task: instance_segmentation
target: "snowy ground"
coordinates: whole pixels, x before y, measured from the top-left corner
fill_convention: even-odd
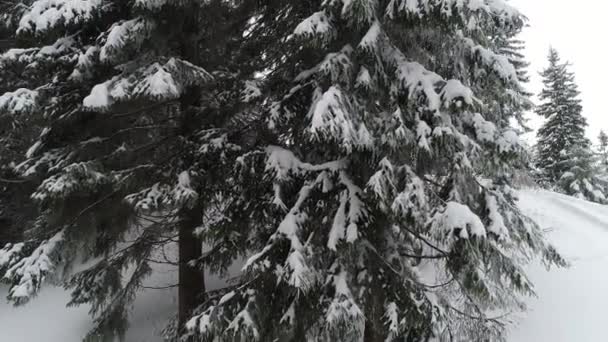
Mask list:
[[[569,269],[547,271],[539,265],[530,266],[530,275],[537,288],[539,298],[529,300],[530,311],[512,331],[509,342],[598,342],[605,341],[604,310],[608,302],[608,206],[601,206],[546,191],[525,190],[520,193],[520,207],[548,231],[549,238],[572,264]],[[79,342],[91,325],[86,307],[64,309],[68,296],[60,289],[46,288],[31,305],[16,309],[0,301],[0,342]],[[132,314],[131,329],[125,341],[132,342],[156,342],[161,340],[156,336],[162,327],[168,313],[175,307],[176,299],[174,290],[147,290],[137,299]],[[172,282],[175,275],[170,269],[155,275],[151,282],[157,287]],[[4,297],[6,289],[0,288],[0,297]],[[210,283],[211,288],[220,284]]]
[[[538,298],[529,302],[530,312],[512,332],[509,341],[514,342],[601,342],[606,341],[606,322],[605,309],[608,304],[608,207],[549,192],[528,190],[520,193],[520,207],[540,224],[542,228],[553,230],[549,233],[549,238],[559,250],[571,263],[571,268],[548,271],[538,265],[530,268],[530,276],[536,287]]]

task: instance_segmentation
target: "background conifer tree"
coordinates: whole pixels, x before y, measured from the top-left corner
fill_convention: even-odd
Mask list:
[[[601,163],[605,166],[608,166],[608,135],[603,131],[605,130],[601,130],[599,134],[598,139],[599,145],[598,145]]]
[[[568,69],[570,64],[561,62],[557,51],[551,47],[548,59],[549,65],[542,73],[544,87],[539,96],[542,102],[537,108],[537,114],[545,117],[546,121],[538,132],[538,144],[537,165],[550,184],[556,184],[566,193],[591,200],[601,202],[605,201],[605,191],[595,178],[593,155],[591,151],[591,144],[585,133],[587,123],[582,114],[582,108],[578,88],[574,79],[574,74]]]

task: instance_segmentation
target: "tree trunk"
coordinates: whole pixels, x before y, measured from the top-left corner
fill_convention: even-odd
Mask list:
[[[199,267],[190,267],[189,262],[202,257],[202,242],[194,236],[194,230],[203,223],[203,207],[199,201],[192,209],[183,209],[180,216],[179,233],[179,289],[178,293],[179,299],[178,317],[179,331],[183,330],[194,309],[204,301],[205,291],[204,271]],[[194,2],[183,14],[183,25],[182,29],[183,35],[180,49],[183,58],[195,65],[199,65],[199,52],[196,34],[199,29],[199,14],[200,8],[198,2]],[[186,126],[191,108],[198,106],[200,99],[200,89],[194,87],[187,90],[181,99],[181,108]]]
[[[194,231],[202,222],[203,215],[201,206],[196,205],[193,209],[184,210],[181,216],[181,221],[179,225],[179,283],[178,294],[179,298],[178,317],[178,323],[181,331],[190,317],[194,309],[201,304],[204,299],[205,290],[204,271],[198,268],[190,266],[189,262],[197,259],[202,256],[202,244],[200,240],[194,236]]]
[[[365,325],[364,342],[384,342],[384,338],[382,334],[377,328],[374,323],[374,322],[369,319],[368,318]]]

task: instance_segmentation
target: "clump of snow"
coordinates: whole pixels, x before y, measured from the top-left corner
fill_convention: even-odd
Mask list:
[[[417,118],[416,131],[416,135],[418,142],[418,146],[422,149],[427,150],[425,151],[430,151],[430,143],[429,138],[431,135],[432,130],[426,122],[427,121],[421,120],[418,116]]]
[[[474,98],[473,93],[471,89],[465,86],[458,80],[451,79],[447,81],[445,85],[441,90],[440,95],[446,107],[450,105],[456,100],[461,100],[465,103],[469,105],[473,103]]]
[[[3,249],[0,249],[0,270],[8,266],[12,265],[13,262],[17,260],[17,258],[22,251],[25,243],[20,243],[12,244],[8,243]]]
[[[495,125],[491,122],[484,119],[482,115],[478,113],[473,114],[472,120],[476,133],[477,139],[483,142],[494,142],[497,129]]]
[[[109,177],[98,171],[91,163],[81,162],[67,165],[60,173],[56,174],[44,180],[37,189],[31,196],[32,199],[41,202],[58,198],[66,197],[80,190],[94,188],[104,183],[109,181]]]
[[[330,139],[336,139],[341,147],[347,151],[351,151],[357,147],[364,148],[369,145],[369,137],[359,135],[360,131],[357,127],[356,113],[353,112],[354,108],[345,94],[341,91],[339,87],[331,86],[326,92],[322,93],[318,89],[315,93],[313,104],[307,116],[311,119],[309,130],[313,137],[317,139],[329,138]]]
[[[299,36],[320,37],[327,38],[333,36],[335,30],[332,25],[330,20],[325,11],[320,11],[315,13],[300,23],[294,30],[294,34]]]
[[[39,49],[36,55],[39,57],[43,57],[56,56],[65,53],[69,51],[73,48],[76,43],[74,37],[63,37],[58,39],[55,43],[43,47]]]
[[[465,44],[470,50],[472,54],[480,59],[482,63],[494,71],[499,77],[505,81],[517,84],[519,79],[517,75],[517,72],[514,66],[507,57],[496,53],[480,45],[475,43],[472,39],[463,37],[463,40]]]
[[[367,89],[371,88],[372,79],[369,70],[363,66],[362,66],[357,76],[356,81],[356,85],[363,88]]]
[[[313,171],[325,171],[323,170],[337,171],[341,169],[345,166],[343,161],[336,161],[315,165],[303,162],[292,152],[286,149],[276,146],[270,146],[265,149],[268,156],[265,171],[272,171],[276,180],[280,181],[289,179],[291,175],[295,175]]]
[[[90,108],[103,108],[107,107],[111,104],[111,100],[108,87],[108,82],[96,85],[95,85],[91,91],[90,95],[87,96],[83,101],[83,106]]]
[[[86,48],[85,52],[79,54],[77,62],[73,72],[70,76],[71,79],[76,80],[81,80],[89,78],[91,75],[91,71],[97,56],[99,55],[99,47],[95,46],[90,46]]]
[[[31,255],[20,260],[10,267],[4,275],[3,279],[16,283],[10,289],[8,298],[17,303],[22,303],[28,301],[30,297],[36,294],[44,281],[48,273],[54,269],[55,265],[52,260],[52,254],[56,253],[57,249],[64,239],[64,234],[62,230],[51,238],[39,245],[31,254]]]
[[[129,195],[125,197],[125,201],[133,206],[136,210],[145,212],[157,210],[158,209],[170,205],[170,201],[172,189],[168,186],[157,183],[151,187],[134,194]]]
[[[433,217],[432,221],[433,229],[437,230],[441,235],[448,236],[455,236],[461,239],[468,239],[471,237],[486,237],[486,230],[480,218],[470,210],[468,206],[453,201],[447,203],[443,212],[439,212]]]
[[[345,332],[346,336],[340,336],[343,338],[353,337],[362,338],[365,327],[365,316],[360,308],[352,298],[352,294],[348,285],[347,276],[347,272],[340,272],[330,278],[335,291],[335,295],[326,312],[325,319],[326,323],[330,328],[330,330],[343,326],[352,326],[351,331]]]
[[[172,58],[164,64],[154,63],[150,66],[139,69],[132,73],[124,75],[119,75],[103,83],[94,86],[90,95],[85,98],[83,102],[84,107],[92,109],[105,109],[117,102],[140,98],[146,98],[154,100],[164,100],[178,98],[186,87],[193,84],[201,84],[211,80],[212,76],[203,69],[186,61]]]
[[[99,57],[102,62],[106,62],[114,60],[116,56],[120,54],[122,50],[128,47],[140,46],[150,35],[155,26],[153,22],[142,17],[138,17],[133,19],[119,22],[114,24],[110,29],[105,42],[103,46],[101,47]]]
[[[38,151],[41,147],[42,146],[42,142],[39,140],[29,147],[25,154],[26,158],[32,158]]]
[[[262,96],[262,92],[257,81],[247,80],[245,83],[245,88],[243,89],[241,97],[244,102],[250,102]]]
[[[489,194],[486,194],[486,207],[488,211],[488,215],[490,222],[487,228],[487,231],[494,234],[500,238],[506,238],[509,236],[509,232],[504,222],[504,220],[499,210],[497,199],[493,196]]]
[[[144,81],[137,84],[134,89],[134,94],[145,94],[157,99],[168,98],[178,98],[183,89],[176,82],[172,74],[167,71],[159,65],[155,65],[151,68],[156,68],[156,71],[146,78]]]
[[[61,24],[80,24],[89,20],[93,17],[95,11],[100,11],[104,0],[37,0],[30,6],[28,11],[23,15],[19,23],[19,31],[35,31],[40,32],[52,29]]]
[[[332,83],[347,82],[351,79],[353,64],[350,57],[354,51],[351,45],[345,45],[339,52],[327,54],[325,58],[316,68],[320,72],[331,77]]]
[[[521,150],[523,143],[520,138],[518,134],[513,130],[507,130],[500,135],[497,141],[497,144],[500,152],[503,153],[515,152]]]
[[[135,6],[138,7],[150,10],[158,10],[162,8],[164,6],[170,3],[175,0],[136,0],[135,2]]]
[[[178,178],[178,182],[173,191],[173,201],[179,206],[184,206],[191,207],[198,198],[199,194],[192,188],[191,181],[190,173],[188,171],[184,171],[179,174]]]
[[[39,95],[37,91],[23,88],[19,88],[13,92],[8,92],[0,96],[0,114],[7,113],[12,115],[27,114],[32,113],[37,106]]]
[[[443,0],[439,1],[429,0],[391,0],[386,9],[386,15],[390,18],[394,18],[401,13],[421,18],[433,13],[440,12],[445,18],[450,18],[455,15],[463,19],[477,15],[484,15],[490,18],[498,19],[503,23],[510,23],[522,20],[522,15],[518,10],[511,6],[504,0]],[[452,9],[456,9],[455,13]]]
[[[341,194],[340,205],[334,217],[327,244],[328,248],[335,251],[339,242],[343,240],[349,243],[355,242],[359,237],[359,227],[368,215],[365,205],[361,199],[363,195],[362,189],[355,185],[348,177],[345,172],[340,172],[340,181],[348,189]]]
[[[377,47],[378,42],[383,33],[380,23],[376,20],[371,26],[368,31],[361,40],[358,47],[365,51],[375,51]]]

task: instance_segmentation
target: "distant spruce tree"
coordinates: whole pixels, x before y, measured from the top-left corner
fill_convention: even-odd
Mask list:
[[[228,207],[212,226],[201,231],[206,240],[230,254],[246,249],[252,253],[232,290],[203,304],[187,325],[191,335],[204,341],[339,341],[343,342],[426,341],[504,341],[504,319],[493,313],[523,309],[522,296],[534,291],[523,270],[524,263],[537,253],[548,264],[562,264],[561,258],[544,241],[539,227],[517,209],[514,192],[509,186],[511,167],[521,156],[522,146],[509,121],[520,113],[525,99],[521,76],[497,42],[512,38],[524,24],[522,15],[503,1],[362,0],[265,1],[252,20],[248,36],[266,66],[258,84],[268,135],[265,142],[239,158],[239,169]],[[231,225],[236,214],[250,217],[246,225]]]
[[[604,130],[601,130],[598,136],[598,140],[599,144],[598,147],[600,158],[601,164],[605,166],[608,166],[608,136],[605,132]]]
[[[585,137],[586,120],[582,115],[581,101],[579,97],[580,93],[576,84],[574,75],[569,69],[569,63],[562,63],[557,51],[551,47],[548,58],[549,66],[542,73],[544,87],[538,97],[542,102],[536,109],[537,114],[547,119],[537,133],[538,139],[537,147],[538,151],[536,163],[544,178],[551,184],[558,185],[565,193],[600,202],[605,202],[604,189],[594,180],[593,163],[593,156],[589,139]]]

